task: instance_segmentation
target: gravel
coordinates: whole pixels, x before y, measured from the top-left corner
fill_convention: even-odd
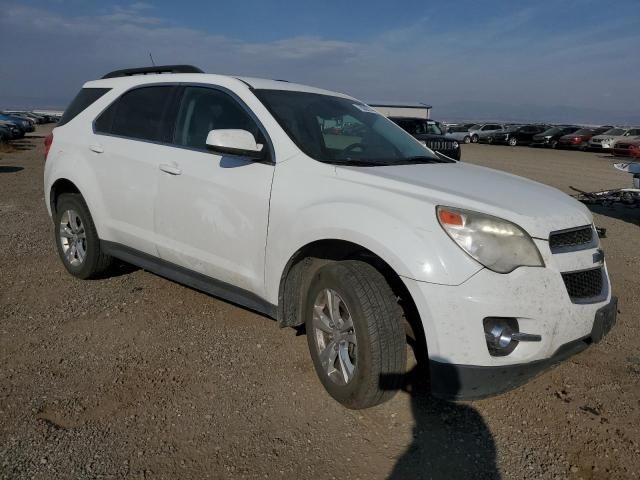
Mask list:
[[[608,229],[603,242],[615,292],[620,298],[618,325],[604,341],[514,391],[483,401],[454,403],[434,400],[427,393],[424,371],[410,362],[406,389],[388,403],[365,411],[348,411],[329,398],[315,376],[304,337],[293,329],[278,329],[274,321],[126,265],[119,265],[109,278],[82,282],[67,274],[57,257],[42,190],[43,138],[51,127],[39,127],[36,133],[0,151],[0,366],[0,479],[154,478],[330,478],[375,479],[433,478],[578,479],[638,478],[640,474],[640,332],[638,328],[639,294],[640,210],[616,209],[596,213],[596,223]],[[616,172],[608,155],[465,144],[464,160],[520,174],[568,191],[570,184],[586,190],[630,185],[630,176]]]

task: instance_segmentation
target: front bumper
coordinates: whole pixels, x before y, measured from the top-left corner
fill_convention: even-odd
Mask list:
[[[439,398],[453,400],[474,400],[484,398],[508,391],[522,385],[544,371],[555,366],[572,356],[584,350],[592,343],[598,343],[611,329],[616,322],[617,312],[617,298],[613,297],[608,305],[600,308],[596,313],[591,333],[586,337],[564,344],[549,358],[521,364],[515,364],[496,367],[451,364],[437,361],[430,361],[430,370],[431,390],[433,395]]]
[[[484,387],[488,393],[496,393],[516,386],[512,380],[505,380],[506,386],[494,379],[504,372],[519,372],[511,376],[526,380],[557,360],[567,349],[574,353],[582,343],[589,342],[594,328],[594,320],[601,309],[612,302],[611,289],[605,262],[599,259],[598,248],[552,254],[548,242],[535,239],[536,244],[543,257],[546,267],[521,267],[508,274],[499,274],[486,269],[481,270],[460,285],[442,285],[403,279],[417,307],[425,334],[429,359],[434,375],[441,378],[457,371],[458,382],[465,382],[476,375],[468,372],[489,372],[480,383],[490,382]],[[520,342],[512,352],[504,356],[491,356],[485,338],[483,320],[488,317],[516,318],[521,332],[540,336],[542,340],[534,342]],[[577,272],[593,268],[601,268],[603,279],[600,295],[582,300],[570,297],[562,273]],[[434,377],[433,392],[440,396],[439,390],[446,392],[447,382]],[[469,388],[465,387],[455,396],[471,398],[466,392]],[[470,391],[478,391],[475,384]]]

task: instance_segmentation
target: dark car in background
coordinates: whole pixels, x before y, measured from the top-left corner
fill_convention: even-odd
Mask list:
[[[548,129],[541,133],[534,135],[529,145],[533,147],[542,147],[557,148],[558,141],[562,136],[573,133],[581,129],[581,127],[569,125],[565,125],[563,126],[555,126]]]
[[[24,131],[19,128],[15,123],[7,121],[0,120],[0,125],[6,133],[6,137],[5,140],[11,140],[24,137]]]
[[[534,136],[543,133],[549,129],[549,125],[515,125],[508,127],[504,132],[497,132],[491,135],[487,139],[487,143],[496,144],[502,144],[511,146],[522,145],[529,145],[532,141]]]
[[[445,136],[444,130],[438,123],[433,120],[403,117],[390,117],[388,118],[409,133],[430,149],[446,156],[457,160],[461,160],[461,151],[459,142]]]
[[[12,115],[0,114],[0,120],[7,121],[16,124],[18,128],[24,132],[33,132],[35,129],[34,125],[26,119],[18,117]]]

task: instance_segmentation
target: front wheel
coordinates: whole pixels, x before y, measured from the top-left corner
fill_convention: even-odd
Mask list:
[[[471,143],[471,139],[469,135],[465,136],[463,141],[464,141],[465,144],[467,144]]]
[[[510,137],[508,141],[508,145],[511,146],[516,146],[517,144],[517,139],[514,137]]]
[[[311,281],[306,297],[304,314],[308,343],[312,360],[318,377],[329,394],[336,400],[348,408],[359,409],[374,406],[391,398],[402,385],[406,367],[406,345],[403,324],[403,313],[392,290],[382,275],[369,264],[359,261],[343,261],[328,264],[317,271]]]
[[[473,135],[471,138],[472,143],[478,143],[479,138],[478,135]]]

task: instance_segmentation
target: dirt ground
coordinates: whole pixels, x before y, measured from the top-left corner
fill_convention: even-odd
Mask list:
[[[406,389],[385,405],[363,411],[347,411],[326,394],[314,373],[304,336],[292,329],[278,329],[274,321],[126,265],[120,265],[109,279],[78,281],[66,273],[56,255],[52,225],[47,216],[42,191],[43,139],[50,127],[44,127],[0,154],[0,478],[64,479],[69,478],[293,478],[408,479],[429,478],[582,479],[636,478],[640,477],[640,294],[640,209],[602,210],[595,222],[608,230],[604,243],[615,294],[620,298],[618,325],[607,339],[515,391],[479,402],[453,403],[434,400],[425,391],[425,373],[416,366],[407,374]],[[567,191],[570,185],[587,189],[630,185],[630,176],[615,171],[608,155],[480,145],[464,146],[463,160],[521,174]]]

